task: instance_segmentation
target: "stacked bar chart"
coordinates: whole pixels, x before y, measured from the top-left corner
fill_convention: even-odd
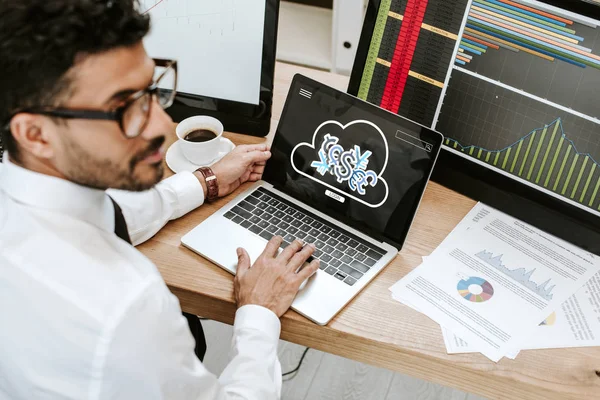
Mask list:
[[[468,0],[382,0],[377,21],[364,70],[358,96],[363,99],[425,125],[431,126],[434,120],[448,71],[454,57],[454,52],[463,19],[467,8]]]

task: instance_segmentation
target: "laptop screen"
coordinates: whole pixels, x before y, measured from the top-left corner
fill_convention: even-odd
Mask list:
[[[401,248],[436,160],[442,141],[440,134],[363,101],[297,74],[292,84],[272,146],[272,158],[267,164],[264,179],[286,194],[370,236]]]

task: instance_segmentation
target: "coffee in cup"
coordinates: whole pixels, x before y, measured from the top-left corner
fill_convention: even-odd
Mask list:
[[[184,156],[193,164],[200,166],[208,165],[214,161],[218,157],[222,147],[224,138],[222,136],[224,128],[221,122],[215,118],[208,116],[195,116],[186,119],[179,123],[176,129],[176,133],[179,139],[179,145]]]
[[[218,134],[213,131],[208,129],[195,129],[184,135],[184,140],[191,142],[205,142],[216,138]]]

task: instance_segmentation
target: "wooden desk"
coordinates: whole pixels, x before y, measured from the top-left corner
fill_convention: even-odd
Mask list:
[[[407,241],[400,255],[361,293],[325,327],[320,327],[294,312],[290,311],[282,318],[282,339],[313,348],[495,399],[600,399],[600,348],[590,348],[524,351],[513,361],[505,359],[496,364],[479,354],[447,355],[439,326],[426,317],[393,300],[387,289],[421,263],[421,257],[430,254],[476,203],[472,200],[434,183],[430,183]],[[183,310],[232,325],[235,309],[231,275],[180,245],[180,238],[230,199],[224,199],[214,204],[207,204],[176,221],[171,222],[155,237],[138,248],[156,263],[169,287],[179,297]],[[299,72],[343,90],[348,83],[345,77],[278,63],[277,68],[272,127],[276,127],[293,74]],[[265,139],[232,134],[226,135],[237,143],[262,143]],[[272,132],[266,140],[272,140]]]

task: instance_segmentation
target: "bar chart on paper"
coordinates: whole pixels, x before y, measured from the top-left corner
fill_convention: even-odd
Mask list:
[[[496,168],[596,212],[600,211],[600,102],[596,99],[600,84],[600,31],[596,22],[573,14],[562,14],[533,6],[536,2],[520,0],[474,0],[467,12],[464,28],[453,63],[453,68],[440,111],[434,127],[446,136],[445,145],[469,157],[475,158],[491,167]]]
[[[152,29],[144,44],[152,57],[177,59],[179,68],[179,91],[182,92],[254,104],[259,103],[266,0],[141,0],[141,9],[152,18]]]

